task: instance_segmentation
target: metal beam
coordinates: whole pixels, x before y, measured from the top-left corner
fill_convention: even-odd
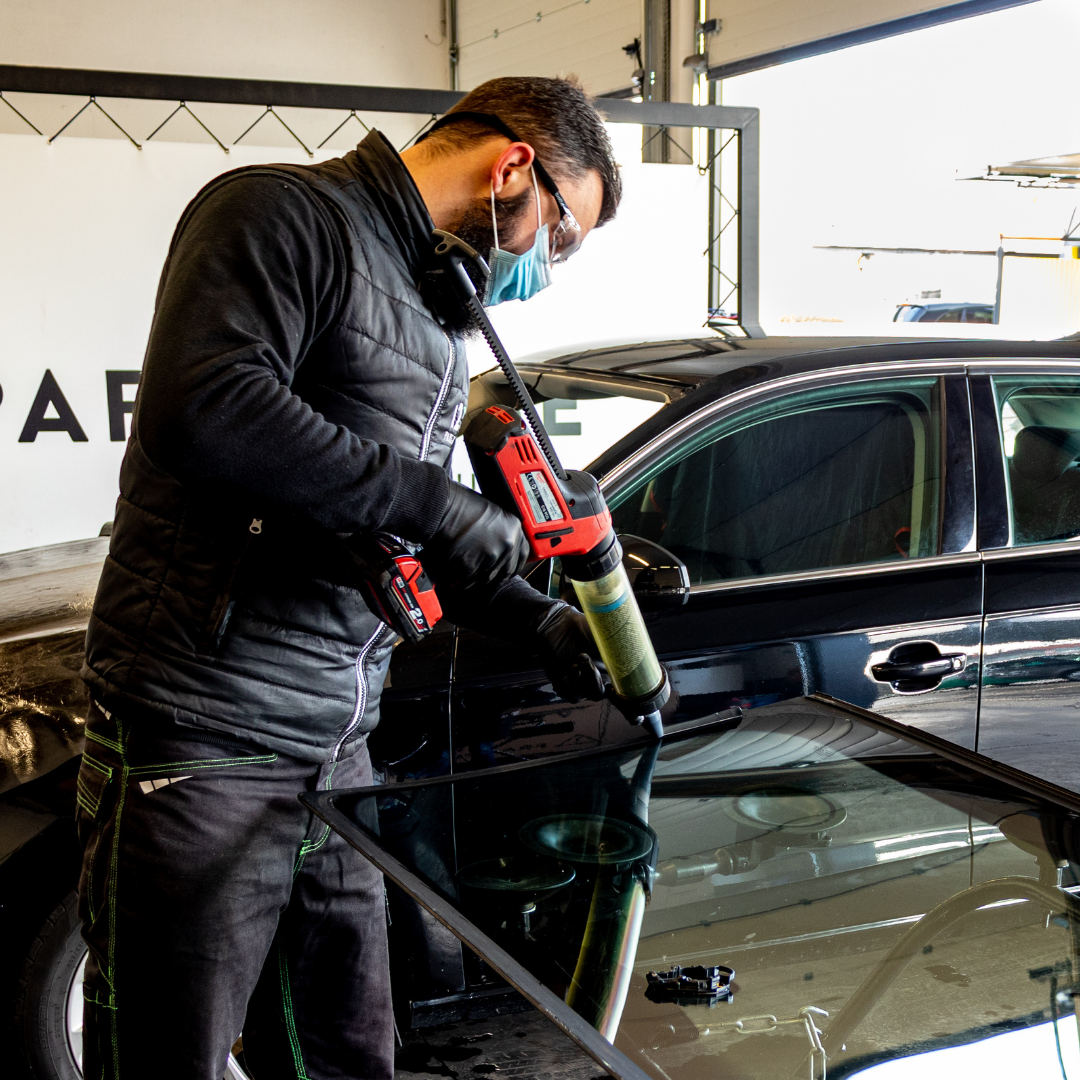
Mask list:
[[[7,91],[82,96],[204,102],[231,104],[419,114],[443,114],[465,95],[459,92],[443,90],[292,82],[143,73],[0,65],[0,89]]]
[[[0,91],[155,100],[207,102],[248,105],[442,115],[465,96],[463,91],[276,81],[93,70],[0,65]],[[757,118],[757,109],[664,102],[639,102],[605,99],[597,103],[610,122],[674,127],[739,128]]]
[[[739,324],[750,338],[762,338],[766,336],[759,323],[759,294],[760,126],[756,109],[753,120],[740,129],[738,158],[739,192],[738,240],[739,246]]]
[[[596,100],[596,105],[611,123],[632,123],[656,126],[740,129],[757,121],[759,110],[754,108],[713,105],[696,105],[674,102],[648,101],[637,102],[605,98]]]
[[[1060,253],[1048,253],[1009,251],[1003,251],[1000,247],[995,250],[959,249],[937,249],[906,247],[885,247],[842,245],[815,245],[814,250],[833,250],[856,251],[872,254],[881,253],[906,254],[952,254],[974,256],[991,256],[1000,255],[1024,258],[1058,259],[1062,257]]]

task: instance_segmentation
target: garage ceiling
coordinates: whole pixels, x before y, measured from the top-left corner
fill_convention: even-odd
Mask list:
[[[801,58],[1030,2],[1034,0],[966,0],[960,3],[929,2],[925,0],[708,0],[708,17],[722,20],[722,29],[709,37],[709,78],[723,78]]]

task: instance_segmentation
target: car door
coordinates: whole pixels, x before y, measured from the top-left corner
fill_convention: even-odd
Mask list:
[[[1080,371],[1076,365],[1050,363],[990,367],[972,373],[972,402],[977,436],[979,531],[986,571],[985,666],[982,683],[978,749],[989,756],[1071,787],[1077,787],[1077,763],[1080,750],[1080,419]]]
[[[692,588],[687,606],[649,616],[650,632],[672,675],[676,718],[690,718],[732,705],[748,707],[819,691],[973,747],[976,739],[981,619],[981,568],[974,538],[974,467],[966,381],[961,367],[915,365],[903,376],[882,371],[805,376],[720,403],[670,433],[666,442],[615,470],[605,485],[617,530],[645,537],[667,548],[688,566]]]
[[[905,720],[972,748],[976,732],[981,619],[981,568],[974,535],[974,466],[966,381],[961,365],[935,365],[901,378],[877,372],[805,376],[787,385],[758,387],[700,410],[612,471],[603,482],[617,530],[661,543],[688,564],[693,588],[687,606],[645,615],[651,636],[671,674],[675,693],[664,718],[689,719],[736,704],[750,707],[817,691]],[[459,767],[474,767],[631,737],[635,732],[607,702],[560,702],[535,663],[504,641],[461,632],[454,663],[453,740]]]

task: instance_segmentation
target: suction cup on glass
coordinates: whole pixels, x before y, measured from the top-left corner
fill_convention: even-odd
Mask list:
[[[776,830],[795,833],[816,833],[834,828],[846,820],[847,811],[837,803],[819,794],[803,789],[788,787],[767,787],[745,792],[734,799],[728,808],[729,814],[739,822],[771,831]]]
[[[576,873],[574,869],[553,859],[508,856],[479,861],[462,868],[457,875],[459,883],[471,889],[503,894],[510,893],[536,898],[564,887],[574,880]]]
[[[538,853],[575,863],[603,865],[630,862],[643,857],[651,851],[654,839],[649,831],[629,822],[597,815],[554,815],[533,820],[524,826],[519,835],[524,844]]]

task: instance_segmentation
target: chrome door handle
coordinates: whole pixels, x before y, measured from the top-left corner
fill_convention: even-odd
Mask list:
[[[919,694],[935,689],[945,677],[963,671],[966,664],[966,653],[943,653],[936,643],[926,640],[903,643],[894,647],[885,661],[871,666],[871,674],[876,681],[889,683],[894,692],[901,694]]]
[[[919,662],[885,662],[872,666],[871,670],[876,681],[889,682],[911,679],[943,678],[947,675],[961,672],[965,668],[966,660],[965,654],[944,654],[938,659]]]

